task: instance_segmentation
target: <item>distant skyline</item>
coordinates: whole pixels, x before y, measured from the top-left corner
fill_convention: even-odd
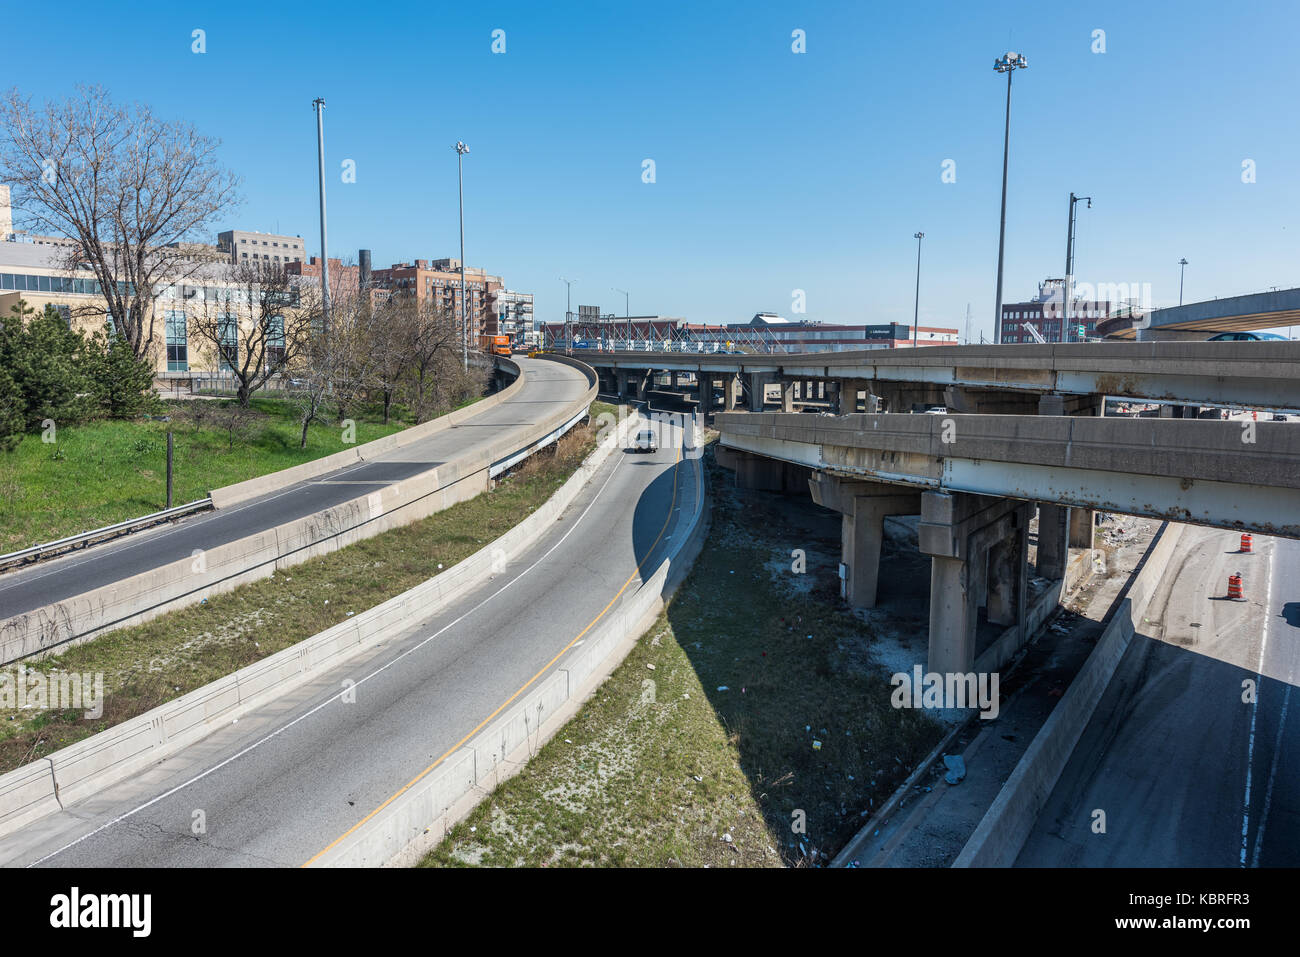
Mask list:
[[[622,315],[626,288],[631,311],[711,323],[745,321],[758,311],[837,323],[912,323],[917,231],[923,231],[920,324],[964,329],[969,302],[973,337],[992,335],[1005,83],[992,61],[1009,49],[1029,58],[1014,78],[1004,300],[1031,300],[1041,280],[1063,275],[1068,194],[1092,196],[1092,209],[1078,208],[1076,282],[1150,284],[1155,306],[1177,304],[1180,258],[1187,257],[1186,302],[1300,285],[1298,131],[1293,119],[1295,4],[1090,4],[1088,11],[1026,3],[896,5],[741,3],[698,5],[498,4],[488,10],[420,4],[182,5],[146,2],[124,7],[73,3],[11,9],[13,84],[37,101],[69,95],[76,83],[102,83],[118,101],[140,100],[221,140],[221,160],[242,176],[245,205],[210,230],[244,229],[302,235],[309,255],[319,254],[313,97],[324,97],[330,256],[346,259],[371,248],[375,265],[459,256],[455,141],[465,140],[466,260],[535,295],[540,319],[563,319],[564,276],[574,280],[573,301]],[[806,53],[792,52],[795,30],[804,31]],[[654,160],[655,183],[643,182],[643,161]],[[355,164],[355,182],[342,182],[345,160]],[[198,29],[207,52],[193,53]],[[801,290],[807,312],[793,311]]]

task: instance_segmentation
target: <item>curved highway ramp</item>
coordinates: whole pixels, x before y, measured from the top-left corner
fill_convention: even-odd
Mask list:
[[[592,383],[581,368],[552,361],[517,358],[524,380],[518,389],[444,429],[378,455],[181,522],[108,543],[0,577],[0,664],[25,657],[169,610],[349,542],[387,527],[415,520],[486,488],[489,465],[506,455],[515,455],[585,411]]]

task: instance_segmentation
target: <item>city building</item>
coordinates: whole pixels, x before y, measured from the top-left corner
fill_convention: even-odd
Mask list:
[[[371,281],[375,287],[415,295],[419,302],[431,301],[450,310],[458,321],[465,311],[460,294],[460,260],[451,258],[430,261],[419,259],[411,263],[397,263],[386,269],[373,269]],[[492,308],[492,300],[505,286],[501,277],[488,274],[482,268],[465,267],[465,288],[468,301],[468,330],[472,342],[478,335],[497,334],[498,315]]]
[[[489,306],[496,327],[488,334],[509,335],[514,343],[521,345],[536,346],[538,339],[537,330],[534,324],[534,294],[500,288],[493,291],[489,297]]]
[[[218,234],[217,248],[229,257],[230,263],[251,262],[271,262],[280,264],[303,261],[305,254],[302,236],[291,236],[240,230],[228,230]]]
[[[1096,336],[1096,323],[1110,315],[1111,302],[1072,298],[1069,314],[1071,326],[1067,336],[1062,335],[1064,288],[1066,280],[1049,278],[1039,284],[1037,298],[1028,302],[1004,303],[1002,309],[1002,342],[1007,343],[1030,343],[1039,341],[1029,329],[1036,330],[1045,342],[1079,341]],[[1079,331],[1079,325],[1083,325],[1083,335]]]

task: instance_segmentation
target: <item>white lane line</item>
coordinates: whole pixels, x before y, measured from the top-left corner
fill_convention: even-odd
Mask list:
[[[407,656],[416,652],[503,593],[527,574],[543,563],[577,529],[604,492],[625,457],[619,456],[605,481],[586,508],[565,534],[545,553],[513,579],[445,626],[356,682],[352,687],[332,696],[306,712],[226,759],[150,800],[124,813],[26,866],[30,868],[40,865],[101,832],[164,800],[241,758],[300,722],[312,716],[336,700],[340,700],[352,690],[391,667]]]
[[[1269,633],[1269,610],[1271,606],[1272,596],[1273,561],[1278,550],[1275,543],[1270,553],[1265,591],[1264,611],[1259,659],[1255,681],[1255,696],[1251,706],[1251,717],[1248,741],[1247,768],[1244,793],[1243,818],[1239,863],[1242,868],[1247,867],[1248,837],[1256,727],[1260,698],[1262,691],[1264,665]]]
[[[1295,676],[1291,674],[1286,676],[1286,689],[1279,718],[1278,728],[1272,753],[1272,759],[1264,802],[1256,832],[1255,844],[1250,866],[1255,869],[1259,867],[1267,821],[1271,808],[1271,802],[1280,758],[1282,738],[1286,723],[1292,691],[1292,682]],[[1270,580],[1272,567],[1272,560],[1280,546],[1275,542],[1273,551],[1270,556]],[[1266,628],[1268,620],[1268,611],[1266,607]]]

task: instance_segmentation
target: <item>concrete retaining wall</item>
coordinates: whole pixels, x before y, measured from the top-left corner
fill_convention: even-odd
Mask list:
[[[341,664],[420,619],[428,617],[491,577],[500,562],[513,560],[551,526],[613,450],[624,448],[627,433],[619,429],[609,435],[559,490],[515,528],[446,571],[397,596],[222,679],[0,777],[0,837],[66,805],[99,792],[178,752],[233,720],[271,702],[311,680],[319,671]],[[493,751],[487,746],[475,752],[474,773],[491,763]],[[548,683],[527,700],[544,708],[555,689]],[[504,745],[513,745],[520,725],[528,726],[521,716],[512,729],[502,732]],[[469,476],[486,475],[486,459]]]
[[[1013,864],[1079,740],[1138,627],[1180,541],[1183,525],[1166,524],[1103,634],[1068,689],[1031,744],[952,866],[957,867],[1008,867]]]
[[[0,620],[0,665],[47,653],[91,639],[107,631],[140,623],[388,530],[421,519],[489,489],[492,464],[553,441],[588,408],[595,395],[595,374],[570,358],[566,363],[586,370],[590,387],[581,400],[556,410],[541,421],[525,441],[507,437],[478,452],[465,455],[416,476],[314,514],[52,604]],[[479,403],[453,415],[483,406]]]
[[[314,866],[365,867],[414,864],[501,782],[521,769],[534,752],[570,719],[595,688],[618,666],[637,639],[655,621],[702,547],[708,527],[701,460],[693,459],[686,465],[694,471],[697,493],[689,532],[639,589],[610,612],[597,629],[585,639],[580,652],[550,674],[520,702],[383,809],[320,856]]]

